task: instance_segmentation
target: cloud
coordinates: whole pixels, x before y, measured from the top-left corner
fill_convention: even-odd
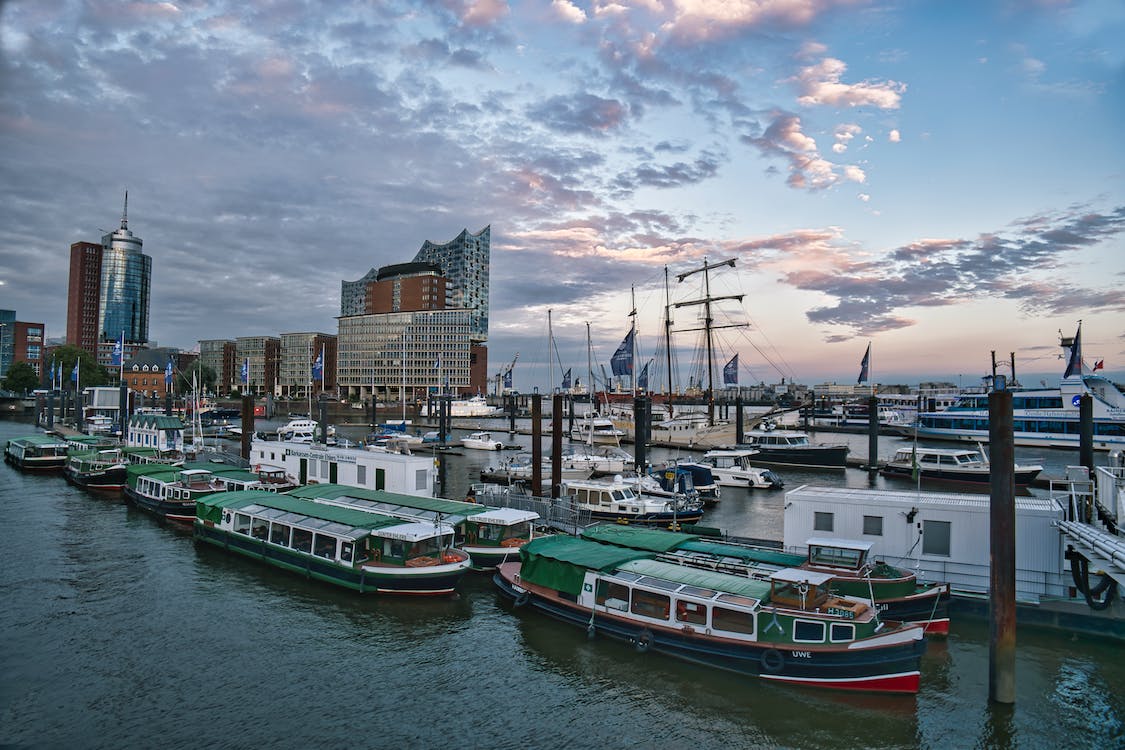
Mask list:
[[[870,81],[854,84],[841,83],[840,79],[847,70],[846,63],[834,58],[826,58],[817,64],[803,68],[793,80],[797,83],[800,94],[798,101],[804,105],[825,105],[841,107],[873,106],[882,109],[898,109],[901,103],[902,94],[906,91],[906,85],[895,81],[877,82]]]
[[[760,136],[744,135],[742,141],[757,147],[765,154],[784,157],[789,163],[788,185],[793,188],[815,190],[831,187],[842,178],[836,171],[836,166],[822,157],[818,152],[815,140],[803,132],[800,118],[790,113],[778,112]],[[862,169],[854,166],[846,166],[842,169],[844,178],[863,183],[866,178]]]
[[[671,16],[660,29],[676,44],[695,44],[726,39],[750,29],[769,28],[791,29],[810,25],[820,16],[837,6],[851,4],[851,0],[668,0],[667,5],[671,10]],[[649,7],[660,8],[654,1]]]
[[[586,22],[587,18],[585,11],[578,7],[568,0],[552,0],[551,4],[551,8],[556,17],[568,23],[580,24]]]
[[[581,93],[568,96],[555,96],[529,108],[528,115],[534,120],[553,130],[566,133],[581,133],[591,135],[604,135],[608,132],[619,128],[623,123],[628,113],[626,106],[619,101],[612,99],[607,99],[586,93]]]
[[[894,143],[901,142],[901,136],[900,131],[896,129],[891,129],[888,134],[888,141]]]
[[[833,152],[838,153],[843,153],[847,150],[849,142],[856,136],[862,133],[862,128],[856,124],[840,124],[836,129],[834,133],[835,143],[832,148]]]

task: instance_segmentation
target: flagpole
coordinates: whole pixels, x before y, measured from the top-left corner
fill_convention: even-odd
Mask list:
[[[310,375],[308,383],[307,396],[307,411],[309,419],[313,419],[312,404],[312,396],[313,378],[310,363]],[[311,346],[312,340],[310,339],[307,343],[307,360],[311,362]]]

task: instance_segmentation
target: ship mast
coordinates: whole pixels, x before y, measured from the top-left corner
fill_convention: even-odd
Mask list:
[[[668,267],[664,266],[665,284],[665,341],[666,357],[667,379],[666,403],[669,419],[673,417],[672,396],[673,391],[672,372],[671,339],[671,328],[673,324],[671,313],[670,296],[668,278],[669,278]]]
[[[741,302],[743,294],[712,297],[710,293],[710,270],[726,266],[734,267],[735,262],[733,258],[709,265],[706,258],[701,268],[678,274],[678,282],[682,282],[687,278],[701,271],[704,275],[704,298],[676,303],[675,308],[700,304],[704,306],[704,325],[702,329],[684,329],[688,331],[704,330],[705,334],[706,348],[707,386],[706,395],[708,410],[708,425],[712,427],[715,423],[714,417],[713,360],[713,329],[719,328],[741,327],[745,324],[735,324],[720,326],[714,326],[711,308],[713,302],[731,299]]]

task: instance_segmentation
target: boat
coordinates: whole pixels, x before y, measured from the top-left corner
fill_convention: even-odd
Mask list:
[[[299,485],[319,483],[344,484],[349,486],[429,497],[434,495],[435,465],[432,457],[412,454],[407,446],[396,446],[391,443],[381,446],[334,446],[255,439],[251,444],[249,460],[255,465],[275,467],[282,470]]]
[[[848,450],[847,444],[815,444],[810,442],[809,435],[803,431],[774,429],[767,422],[765,426],[745,432],[744,441],[736,447],[742,449],[752,449],[758,452],[749,458],[752,464],[770,466],[785,466],[822,469],[845,469]]]
[[[481,481],[494,481],[509,485],[517,483],[529,484],[533,479],[532,454],[528,452],[519,452],[501,461],[499,466],[481,469]],[[587,465],[580,463],[570,463],[560,460],[560,475],[563,480],[573,480],[590,478],[593,470]],[[540,481],[549,488],[552,479],[553,464],[549,457],[543,456],[541,460]]]
[[[491,432],[474,432],[460,439],[461,446],[467,449],[487,450],[492,451],[503,449],[503,442],[495,440],[491,437]]]
[[[5,461],[18,469],[25,471],[50,472],[63,470],[66,464],[68,453],[68,445],[65,440],[46,435],[35,435],[10,439],[5,446]]]
[[[702,518],[703,510],[701,501],[688,499],[681,494],[670,493],[662,495],[644,494],[638,490],[637,482],[630,483],[619,475],[609,479],[564,480],[560,486],[560,497],[565,498],[580,512],[589,512],[592,520],[673,526],[685,523],[696,523]],[[650,481],[659,490],[659,485],[649,476]]]
[[[914,623],[923,626],[928,634],[949,634],[948,606],[950,595],[949,584],[922,584],[911,572],[891,566],[871,556],[871,542],[840,539],[809,538],[804,555],[733,541],[686,533],[600,523],[582,530],[581,537],[594,541],[653,552],[660,559],[672,563],[766,580],[776,571],[786,568],[796,568],[833,575],[833,580],[827,585],[834,594],[873,599],[881,619]]]
[[[882,467],[881,473],[886,476],[914,479],[917,470],[917,479],[988,486],[990,482],[990,463],[983,449],[933,448],[918,446],[898,448],[893,458]],[[1016,487],[1028,487],[1044,469],[1040,464],[1026,465],[1015,464],[1014,469],[1014,479]]]
[[[587,412],[579,417],[575,422],[570,432],[570,440],[590,445],[600,445],[619,446],[625,432],[617,427],[612,418],[596,412]]]
[[[278,428],[277,433],[278,440],[297,443],[311,443],[319,441],[320,429],[319,423],[314,420],[305,418],[291,419],[286,425]],[[330,441],[335,438],[336,431],[334,426],[327,425],[327,434]]]
[[[498,415],[502,413],[501,409],[491,406],[484,397],[478,395],[465,399],[450,399],[449,404],[449,417],[488,417]],[[419,408],[419,415],[424,417],[437,416],[437,414],[430,415],[430,403],[422,403]],[[439,411],[439,402],[434,401],[434,408],[435,412]]]
[[[758,452],[753,449],[715,449],[704,454],[702,461],[710,467],[718,486],[744,487],[754,489],[781,489],[784,485],[780,477],[770,469],[753,466],[750,459]]]
[[[586,476],[595,475],[618,474],[629,470],[635,463],[634,457],[619,447],[608,445],[575,444],[561,455],[561,465],[565,468],[583,469],[592,472]]]
[[[661,469],[654,469],[649,472],[660,484],[662,489],[700,498],[708,505],[717,503],[720,498],[721,490],[710,465],[704,462],[682,459],[674,459]]]
[[[127,502],[167,520],[183,523],[192,523],[195,517],[195,503],[199,498],[216,493],[255,488],[264,488],[255,473],[232,466],[205,462],[201,463],[187,463],[178,466],[161,464],[138,464],[128,467],[124,494]]]
[[[195,539],[300,575],[364,593],[431,595],[452,593],[470,566],[469,554],[452,547],[453,529],[449,524],[411,521],[370,512],[322,504],[288,495],[252,489],[211,494],[198,498],[193,527]]]
[[[520,547],[534,537],[534,522],[540,518],[537,512],[505,507],[492,507],[476,502],[475,492],[471,489],[468,501],[460,501],[441,498],[428,498],[329,484],[317,484],[292,490],[287,495],[325,504],[378,513],[394,517],[433,524],[439,522],[452,525],[456,533],[453,545],[469,554],[473,570],[488,570],[505,561],[516,558]]]
[[[64,476],[69,483],[85,489],[104,491],[119,491],[125,487],[127,479],[127,468],[131,464],[153,461],[160,455],[156,448],[122,447],[88,451],[70,452],[64,471]]]
[[[516,606],[529,608],[585,629],[590,638],[607,637],[631,643],[638,653],[662,653],[698,664],[780,683],[842,690],[914,694],[920,689],[920,660],[927,646],[922,627],[881,620],[865,599],[830,593],[831,575],[793,568],[776,571],[765,581],[680,565],[656,559],[652,553],[607,545],[563,535],[534,539],[521,550],[520,561],[501,564],[493,579],[501,594]]]

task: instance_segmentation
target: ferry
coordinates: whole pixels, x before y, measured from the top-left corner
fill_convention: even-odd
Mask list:
[[[171,521],[190,524],[194,521],[196,513],[195,505],[198,498],[215,493],[254,488],[264,488],[257,474],[237,467],[211,463],[186,463],[181,465],[149,464],[129,465],[124,493],[126,500],[139,508]]]
[[[871,543],[856,540],[815,538],[807,540],[807,554],[799,554],[721,539],[679,532],[604,524],[600,524],[584,529],[580,536],[598,542],[648,551],[668,562],[765,580],[781,568],[796,568],[830,574],[835,578],[828,584],[833,593],[873,599],[880,616],[885,619],[915,623],[923,626],[928,634],[947,635],[949,630],[948,606],[950,591],[948,584],[928,584],[919,582],[911,571],[891,566],[871,555]]]
[[[5,448],[5,461],[21,470],[45,472],[63,470],[67,461],[68,445],[64,440],[45,435],[35,435],[25,437],[13,438],[8,441]]]
[[[411,521],[356,509],[327,505],[283,494],[250,489],[212,494],[198,498],[193,530],[195,539],[300,575],[364,593],[435,595],[452,593],[470,566],[469,554],[452,547],[454,530],[449,524]]]
[[[454,546],[468,553],[474,570],[494,569],[500,563],[517,557],[519,548],[534,537],[534,523],[541,517],[535,512],[512,508],[492,507],[476,502],[476,492],[472,489],[469,502],[439,498],[427,498],[332,484],[315,484],[292,490],[286,495],[314,502],[432,524],[439,522],[452,525],[456,532]]]
[[[501,564],[493,579],[501,593],[518,607],[524,606],[585,629],[590,638],[607,637],[631,643],[638,653],[662,653],[707,666],[780,683],[841,690],[917,694],[920,686],[920,660],[927,646],[922,627],[881,620],[869,602],[859,597],[835,595],[828,590],[832,575],[794,568],[779,569],[765,581],[665,562],[650,553],[559,535],[534,540],[521,549],[520,561]]]
[[[122,447],[98,450],[70,452],[64,471],[64,476],[69,483],[85,489],[104,491],[122,491],[127,483],[127,467],[133,463],[139,463],[156,459],[159,452],[154,448]]]

